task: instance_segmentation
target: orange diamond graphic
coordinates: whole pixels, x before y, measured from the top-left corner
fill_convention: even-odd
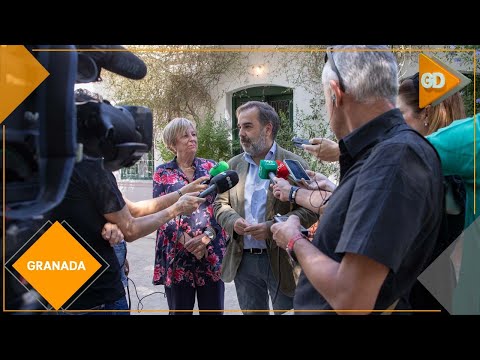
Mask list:
[[[84,284],[102,265],[57,221],[12,265],[25,279],[42,296],[57,310]]]
[[[21,45],[0,45],[0,124],[9,116],[49,75],[47,71],[25,47]]]

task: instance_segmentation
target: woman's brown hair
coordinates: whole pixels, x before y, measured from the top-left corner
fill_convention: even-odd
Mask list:
[[[440,103],[434,106],[428,106],[424,108],[419,108],[419,73],[400,81],[399,94],[406,105],[413,109],[416,116],[419,116],[423,111],[427,111],[426,116],[427,116],[426,120],[428,124],[428,134],[435,132],[439,129],[450,125],[454,120],[463,119],[467,116],[466,115],[463,100],[459,92],[457,92],[444,100]]]

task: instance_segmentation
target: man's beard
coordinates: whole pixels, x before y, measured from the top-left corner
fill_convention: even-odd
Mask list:
[[[262,131],[257,142],[253,143],[248,139],[249,144],[248,149],[245,144],[241,144],[246,154],[250,155],[251,157],[255,157],[261,155],[266,149],[268,145],[267,144],[267,138],[266,134],[263,129]]]

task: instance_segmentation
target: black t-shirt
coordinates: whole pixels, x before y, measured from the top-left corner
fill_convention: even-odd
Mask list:
[[[381,288],[374,309],[386,309],[403,294],[407,294],[432,253],[438,234],[441,218],[443,194],[442,174],[439,159],[435,151],[422,136],[408,128],[399,110],[394,109],[374,119],[341,140],[339,144],[341,152],[340,162],[341,178],[339,185],[330,199],[315,235],[313,243],[322,252],[339,263],[346,252],[364,255],[390,268],[390,272]],[[323,297],[311,284],[302,271],[297,287],[294,300],[294,308],[303,310],[332,308]]]
[[[93,160],[87,159],[75,165],[66,194],[61,204],[54,209],[51,220],[60,222],[64,220],[110,265],[106,270],[104,265],[93,275],[92,279],[97,277],[100,273],[104,271],[86,290],[82,288],[72,299],[84,290],[83,294],[70,305],[67,309],[88,309],[106,303],[115,301],[126,295],[121,281],[119,264],[113,249],[108,242],[101,237],[101,230],[107,221],[103,215],[121,210],[126,205],[113,174],[103,168],[100,160]]]

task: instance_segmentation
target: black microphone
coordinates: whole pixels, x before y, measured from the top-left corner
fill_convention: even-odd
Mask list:
[[[209,187],[199,194],[198,197],[203,198],[216,191],[218,193],[222,193],[227,191],[234,187],[238,183],[239,179],[237,172],[232,170],[228,170],[217,175],[211,179]]]
[[[91,57],[95,62],[99,69],[102,67],[107,70],[130,79],[139,80],[145,77],[147,73],[147,66],[142,60],[122,46],[120,45],[76,45],[77,48],[80,49],[79,53]],[[81,49],[86,49],[99,50],[97,51],[88,51],[82,52]],[[101,51],[103,50],[117,50],[115,51]]]

